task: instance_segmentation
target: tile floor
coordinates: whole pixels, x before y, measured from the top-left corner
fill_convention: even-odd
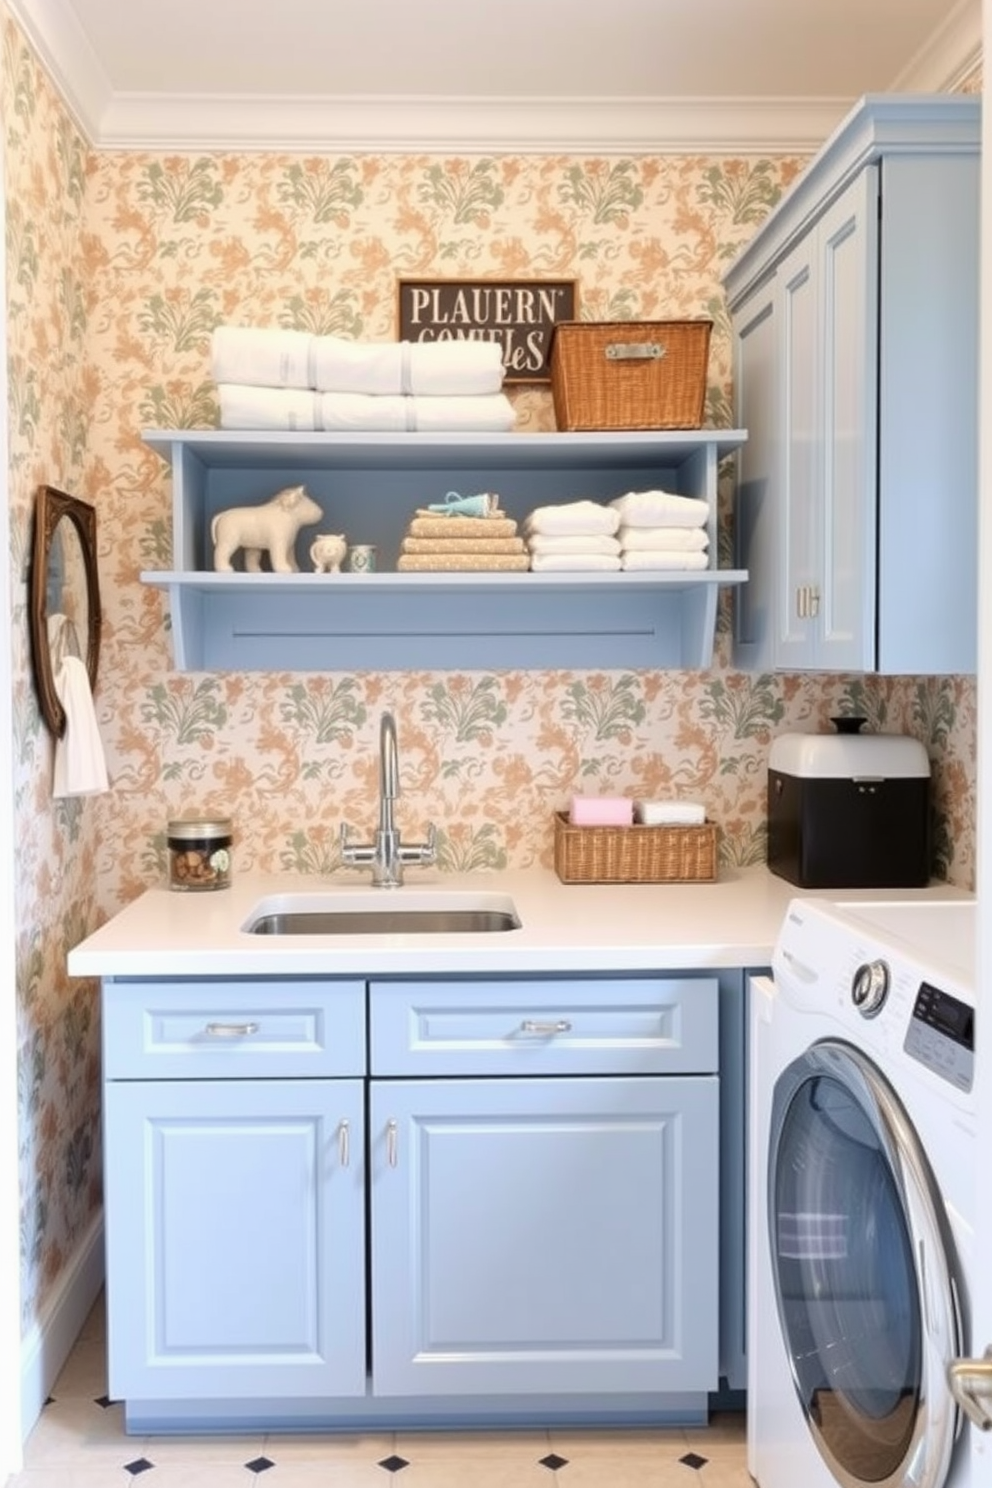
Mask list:
[[[120,1406],[106,1400],[104,1307],[102,1297],[94,1308],[25,1447],[25,1466],[7,1488],[250,1488],[495,1488],[754,1488],[746,1470],[743,1415],[716,1415],[707,1428],[589,1431],[556,1429],[498,1433],[381,1433],[341,1436],[263,1434],[226,1437],[125,1436]]]

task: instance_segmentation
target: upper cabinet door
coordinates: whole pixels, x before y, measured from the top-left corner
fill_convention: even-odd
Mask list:
[[[817,408],[819,507],[816,514],[818,600],[813,623],[815,666],[831,670],[869,670],[874,666],[875,562],[876,545],[878,293],[878,166],[867,167],[821,220],[816,233],[819,396]]]
[[[776,576],[774,665],[799,670],[815,666],[814,616],[816,612],[820,554],[818,531],[822,499],[823,430],[820,415],[818,355],[818,268],[815,237],[800,244],[779,270],[779,375],[782,389],[780,438],[782,457]]]

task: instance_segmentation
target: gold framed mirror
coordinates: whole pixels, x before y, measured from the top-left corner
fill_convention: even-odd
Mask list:
[[[91,689],[95,689],[99,657],[101,617],[96,540],[96,513],[94,507],[53,487],[42,484],[36,495],[32,552],[29,574],[29,622],[34,676],[42,715],[55,738],[62,738],[67,720],[55,683],[65,656],[76,656],[85,664]]]

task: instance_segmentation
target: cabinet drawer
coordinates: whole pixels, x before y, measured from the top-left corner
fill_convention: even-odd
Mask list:
[[[141,1079],[356,1076],[365,1074],[365,989],[362,980],[222,979],[106,980],[103,985],[103,1076],[108,1079]]]
[[[370,987],[370,1055],[373,1075],[398,1075],[658,1073],[710,1073],[718,1070],[718,982],[714,977],[621,978],[371,982]]]

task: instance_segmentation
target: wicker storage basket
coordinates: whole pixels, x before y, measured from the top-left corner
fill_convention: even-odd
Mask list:
[[[695,429],[702,425],[705,402],[711,323],[710,319],[651,322],[559,322],[552,330],[550,354],[552,395],[558,430]]]
[[[620,827],[572,826],[563,811],[555,814],[554,856],[556,873],[563,883],[610,883],[715,882],[717,877],[717,827],[707,822],[700,826],[658,826],[636,825]]]

